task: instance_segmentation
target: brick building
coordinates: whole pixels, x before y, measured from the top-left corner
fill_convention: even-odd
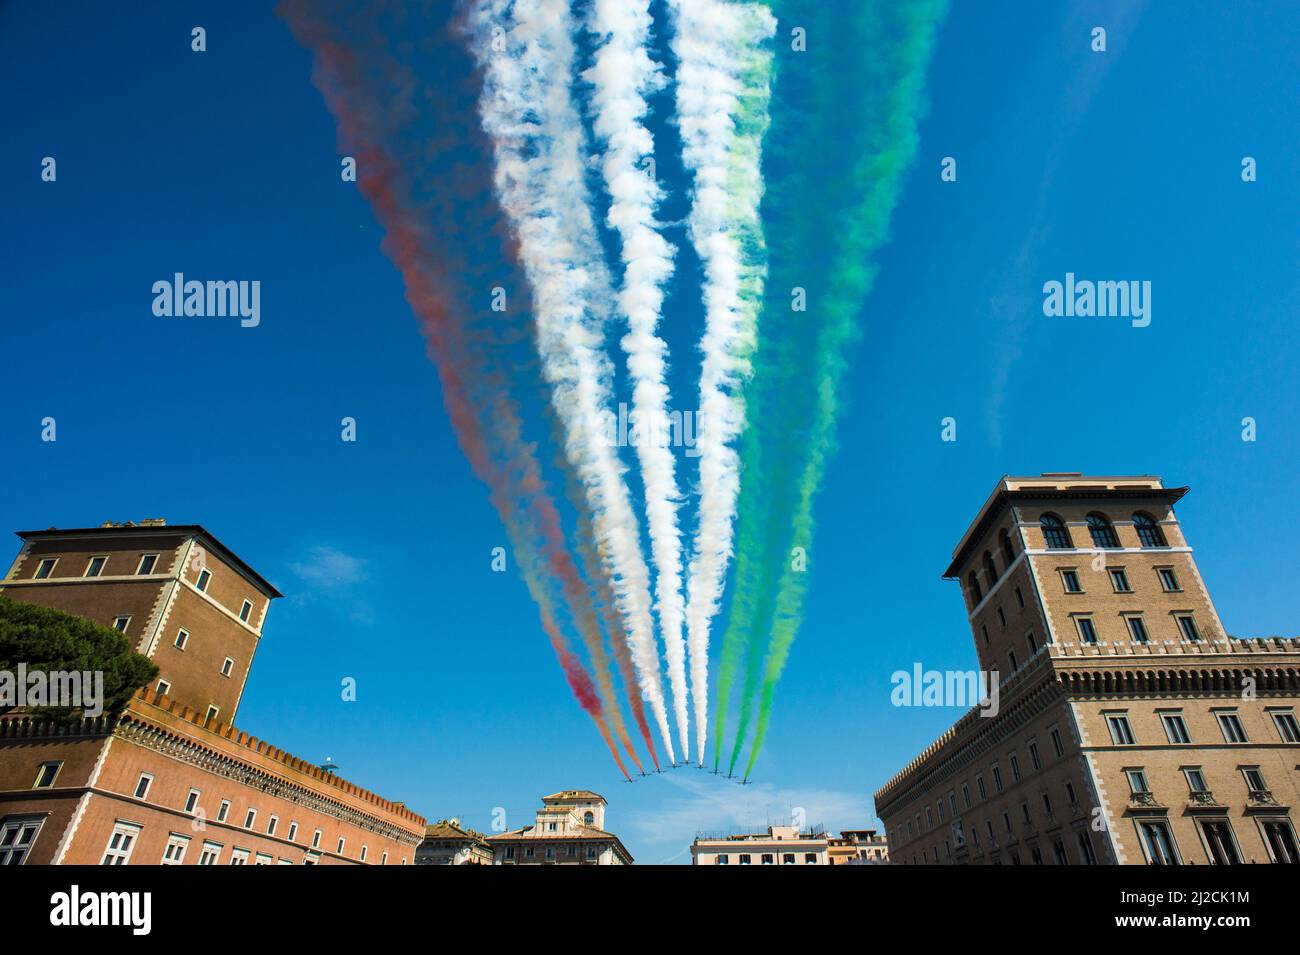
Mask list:
[[[1300,861],[1294,821],[1300,798],[1300,640],[1293,638],[1238,639],[1227,635],[1173,509],[1188,488],[1168,488],[1156,477],[1096,477],[1061,473],[1001,479],[958,544],[945,577],[961,582],[981,670],[1000,674],[997,714],[972,710],[876,793],[876,811],[885,823],[892,862],[905,864],[1187,864]]]
[[[409,864],[424,833],[425,819],[232,726],[271,601],[281,594],[201,526],[148,522],[78,529],[19,532],[25,545],[0,583],[0,596],[70,612],[122,631],[137,649],[161,668],[156,683],[137,694],[121,714],[64,725],[15,711],[0,718],[0,863],[145,864]]]

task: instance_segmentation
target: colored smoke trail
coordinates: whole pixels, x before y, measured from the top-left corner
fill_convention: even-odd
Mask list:
[[[463,292],[448,273],[461,274],[452,248],[437,239],[408,193],[409,186],[383,143],[388,131],[379,119],[386,115],[378,97],[369,92],[364,76],[379,72],[389,78],[402,71],[373,49],[358,54],[332,38],[330,21],[307,4],[289,2],[278,9],[299,42],[314,53],[313,78],[337,121],[340,144],[358,154],[358,185],[385,231],[383,249],[402,275],[408,302],[419,320],[439,376],[445,404],[459,444],[476,476],[488,486],[490,500],[504,523],[525,583],[539,608],[541,622],[574,695],[596,724],[622,773],[628,775],[610,732],[609,718],[622,725],[616,706],[608,715],[591,676],[570,648],[556,617],[546,568],[561,577],[567,597],[582,596],[581,581],[565,551],[554,505],[542,484],[532,448],[524,443],[518,429],[519,420],[505,386],[473,340],[472,330],[452,316],[452,302],[465,322],[472,313]],[[547,556],[540,554],[535,540],[540,535],[546,540]]]
[[[589,11],[588,31],[597,39],[593,65],[582,76],[592,84],[591,108],[594,134],[605,146],[600,168],[611,201],[606,222],[618,233],[624,272],[617,298],[618,310],[627,319],[628,330],[621,340],[633,386],[633,413],[643,422],[649,422],[655,438],[636,442],[636,454],[641,467],[651,556],[656,572],[656,605],[683,759],[689,758],[686,650],[683,634],[682,545],[677,519],[679,500],[673,453],[654,426],[667,421],[668,389],[665,379],[668,347],[657,333],[664,296],[663,286],[673,272],[673,249],[656,228],[655,213],[662,192],[644,160],[654,154],[654,139],[644,123],[647,112],[646,94],[664,85],[660,68],[648,54],[651,20],[648,0],[595,0]]]
[[[636,677],[635,668],[623,623],[615,605],[613,596],[595,550],[593,534],[588,516],[583,508],[585,502],[578,500],[579,525],[576,533],[577,549],[586,575],[596,588],[596,605],[603,621],[624,686],[633,718],[643,738],[656,769],[660,768],[656,749],[645,713],[644,703]],[[641,764],[633,755],[639,768]]]
[[[623,468],[607,437],[605,412],[611,405],[610,365],[600,346],[610,283],[599,246],[584,177],[583,128],[570,94],[574,53],[568,0],[476,0],[468,12],[471,46],[485,77],[479,104],[483,128],[493,140],[496,191],[518,241],[519,254],[532,289],[537,340],[544,375],[552,387],[551,402],[563,430],[565,452],[586,493],[599,552],[626,630],[641,693],[652,709],[669,760],[675,761],[663,696],[650,609],[649,572],[640,550],[639,528],[623,476]]]
[[[924,78],[947,0],[920,0],[881,7],[855,7],[849,15],[836,15],[812,0],[789,0],[778,7],[784,21],[805,26],[811,43],[836,47],[823,57],[851,68],[843,74],[829,70],[793,79],[798,60],[785,64],[772,135],[789,151],[778,159],[802,166],[801,174],[775,179],[763,217],[772,243],[772,280],[765,310],[760,375],[765,383],[763,416],[753,436],[753,461],[764,460],[764,478],[754,489],[757,503],[766,508],[769,530],[779,516],[783,525],[780,534],[765,533],[743,542],[765,556],[748,614],[731,621],[750,637],[739,724],[731,756],[733,771],[749,721],[750,705],[757,694],[757,717],[745,777],[753,770],[767,734],[775,688],[801,621],[808,574],[790,558],[795,548],[811,552],[814,502],[834,443],[840,388],[849,347],[860,337],[859,314],[876,276],[875,254],[888,239],[890,219],[918,145],[918,124],[925,110]],[[791,314],[786,289],[808,287],[810,322]],[[795,155],[795,150],[823,140],[833,130],[838,139],[832,156]],[[758,650],[765,630],[770,634],[761,668]]]
[[[678,59],[676,99],[685,166],[693,175],[692,204],[688,219],[689,235],[704,268],[705,331],[701,339],[700,424],[697,439],[699,455],[699,513],[688,580],[687,629],[699,764],[705,760],[708,707],[708,656],[711,623],[719,608],[733,545],[733,527],[740,484],[740,461],[733,445],[745,422],[742,386],[749,373],[765,273],[765,252],[758,212],[763,190],[760,161],[762,143],[768,124],[772,55],[768,42],[777,26],[766,6],[722,0],[670,0],[675,29],[672,48]],[[725,700],[718,711],[725,716]]]

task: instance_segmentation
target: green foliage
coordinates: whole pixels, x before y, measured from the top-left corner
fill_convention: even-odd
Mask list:
[[[116,630],[64,612],[36,605],[16,602],[0,596],[0,670],[15,672],[20,662],[30,671],[103,671],[104,715],[119,713],[137,689],[151,682],[158,673],[158,667],[153,661],[133,651],[129,640]],[[40,708],[42,714],[68,719],[80,716],[69,708]]]

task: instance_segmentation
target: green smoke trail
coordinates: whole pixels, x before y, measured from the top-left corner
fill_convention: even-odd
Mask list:
[[[752,771],[767,732],[775,687],[800,624],[808,574],[791,559],[794,547],[811,550],[815,499],[834,440],[847,350],[861,334],[857,316],[877,274],[872,257],[888,239],[889,221],[917,147],[917,125],[924,111],[924,76],[947,0],[855,5],[847,13],[807,0],[789,0],[778,8],[784,33],[802,25],[808,34],[808,64],[785,55],[770,139],[780,141],[780,150],[769,146],[774,164],[792,163],[800,172],[777,169],[763,214],[771,252],[771,280],[763,320],[758,379],[769,381],[746,438],[746,489],[755,470],[763,475],[738,523],[742,528],[765,525],[759,538],[741,538],[738,550],[761,554],[757,582],[738,579],[736,595],[752,594],[730,623],[749,635],[740,719],[731,757],[733,771],[749,725],[752,702],[758,696],[756,727],[745,776]],[[808,313],[794,313],[786,296],[795,285],[808,289]]]

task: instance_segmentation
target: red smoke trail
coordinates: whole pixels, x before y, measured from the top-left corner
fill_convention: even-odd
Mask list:
[[[550,568],[561,582],[570,611],[591,659],[612,728],[639,770],[644,770],[629,736],[616,700],[616,694],[598,623],[589,598],[589,592],[566,546],[559,514],[554,502],[546,492],[535,455],[525,454],[516,457],[512,462],[521,472],[521,485],[528,498],[537,524],[541,532]],[[497,427],[507,434],[509,447],[525,447],[521,438],[522,424],[513,405],[503,394],[498,394],[492,418]]]
[[[589,517],[578,503],[579,525],[577,532],[578,548],[588,575],[597,586],[597,601],[626,691],[633,716],[648,748],[656,769],[660,769],[653,737],[646,716],[640,688],[636,675],[622,616],[618,613],[608,579],[601,570]]]
[[[519,421],[500,383],[479,367],[447,305],[457,299],[448,280],[437,282],[426,267],[436,260],[427,230],[398,197],[399,174],[367,122],[376,112],[356,108],[342,90],[345,77],[358,77],[357,64],[350,51],[329,39],[318,26],[289,4],[279,8],[299,42],[314,52],[313,79],[337,122],[340,143],[358,151],[358,185],[386,232],[381,248],[403,275],[407,300],[419,319],[440,379],[444,401],[460,446],[476,476],[488,486],[490,499],[507,528],[527,584],[539,607],[541,621],[575,697],[596,724],[621,772],[629,776],[611,735],[601,699],[589,673],[571,649],[555,619],[551,600],[539,575],[541,564],[530,535],[521,524],[517,503],[520,494],[529,501],[533,518],[547,543],[549,563],[563,582],[566,594],[581,607],[582,583],[564,547],[558,514],[544,489],[532,451],[511,429]],[[508,427],[492,437],[506,454],[510,465],[504,468],[494,459],[466,379],[475,377],[496,394],[495,424]],[[620,735],[636,759],[624,729]],[[622,728],[621,714],[614,712],[615,723]]]

